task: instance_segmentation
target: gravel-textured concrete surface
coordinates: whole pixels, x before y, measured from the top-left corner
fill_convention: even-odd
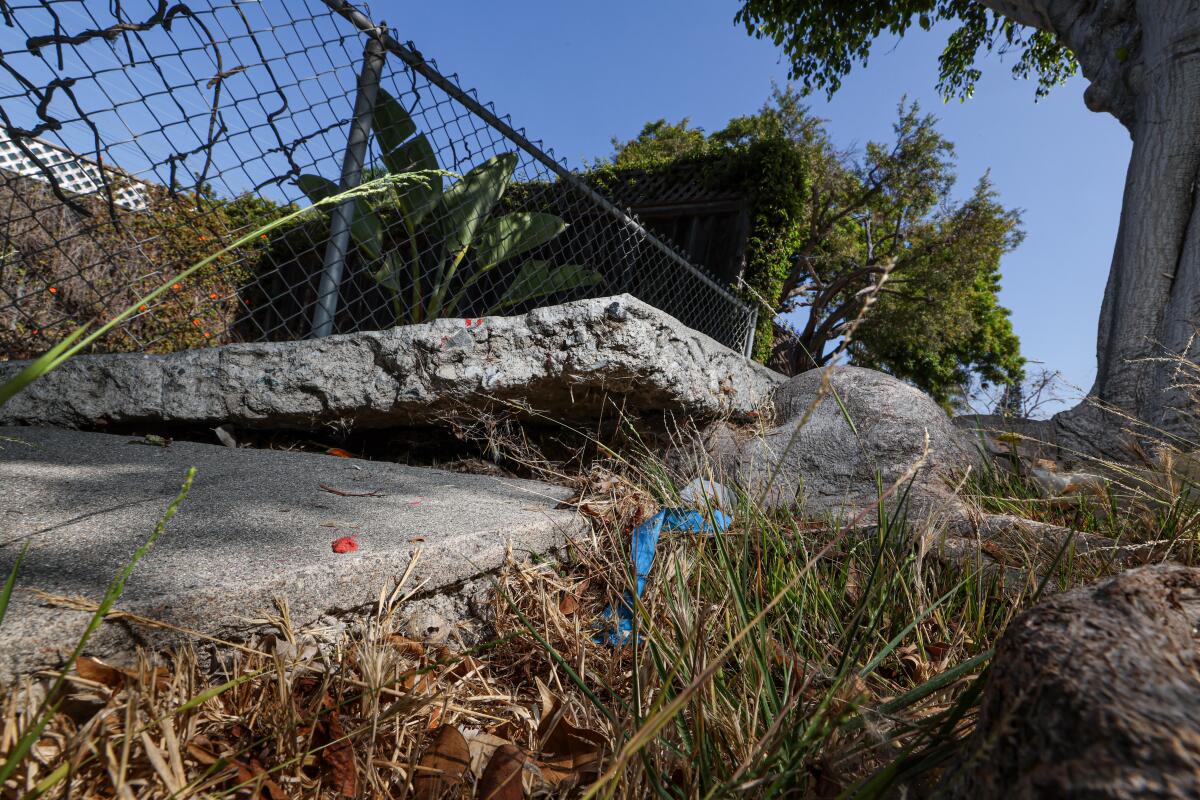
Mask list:
[[[575,512],[555,509],[566,490],[532,481],[493,478],[313,454],[228,448],[181,442],[158,448],[131,437],[51,429],[10,427],[0,429],[0,572],[6,577],[22,545],[30,543],[13,602],[0,628],[0,677],[56,663],[74,645],[88,615],[50,608],[31,589],[98,600],[111,579],[146,539],[192,465],[198,469],[192,492],[153,550],[136,568],[118,608],[217,636],[237,638],[247,629],[245,621],[272,607],[273,596],[286,596],[296,624],[309,624],[338,611],[367,605],[417,557],[410,585],[430,592],[496,569],[511,551],[549,551],[584,528]],[[112,622],[104,624],[88,651],[109,659],[132,653],[132,638],[157,646],[171,642],[172,636]],[[335,555],[331,542],[349,534],[357,537],[358,552]],[[321,484],[343,492],[377,492],[380,496],[344,497],[322,489]]]
[[[115,423],[222,424],[264,428],[314,429],[325,424],[351,422],[360,429],[438,423],[466,408],[487,407],[499,401],[526,403],[558,420],[580,420],[612,415],[618,406],[636,414],[664,412],[704,420],[753,412],[784,378],[627,294],[538,309],[524,316],[439,320],[425,324],[297,342],[240,344],[161,355],[121,354],[78,357],[36,382],[0,409],[0,423],[92,427]],[[0,363],[0,382],[24,366],[24,362]]]

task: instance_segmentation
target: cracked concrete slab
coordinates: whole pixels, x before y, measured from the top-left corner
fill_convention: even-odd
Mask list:
[[[510,403],[527,404],[564,422],[611,416],[618,406],[636,415],[669,413],[702,421],[755,412],[784,378],[627,294],[538,309],[523,316],[439,320],[424,324],[296,342],[239,344],[160,355],[122,354],[76,357],[24,390],[0,409],[0,423],[92,428],[112,424],[214,425],[228,423],[243,427],[310,430],[327,424],[350,422],[359,429],[435,424],[466,409]],[[0,363],[0,382],[24,366],[24,362]]]
[[[228,448],[180,441],[161,448],[130,437],[56,429],[0,427],[0,575],[7,576],[23,545],[30,543],[12,603],[0,628],[0,679],[62,662],[85,626],[88,614],[49,607],[32,590],[99,600],[110,581],[148,536],[192,465],[198,469],[191,493],[156,545],[134,571],[118,608],[218,637],[237,639],[248,629],[246,620],[272,608],[275,596],[286,597],[296,624],[311,624],[334,612],[373,604],[382,588],[416,561],[409,585],[433,593],[498,569],[509,553],[550,552],[587,525],[575,512],[556,508],[568,490],[534,481],[496,478],[313,454]],[[97,632],[87,652],[107,659],[129,658],[138,642],[158,648],[179,641],[178,635],[108,622]],[[331,543],[343,536],[355,536],[357,552],[336,554]]]

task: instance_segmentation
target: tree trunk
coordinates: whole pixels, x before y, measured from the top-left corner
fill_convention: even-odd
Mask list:
[[[1105,581],[1058,595],[1038,604],[1009,624],[997,646],[975,731],[949,769],[939,795],[961,800],[1028,798],[1138,800],[1195,797],[1200,790],[1200,707],[1195,700],[1200,689],[1200,648],[1195,631],[1200,619],[1200,569],[1161,565],[1127,571]]]
[[[1181,356],[1195,364],[1200,346],[1191,342],[1200,320],[1200,81],[1200,0],[982,0],[985,4],[1018,20],[1055,33],[1076,55],[1090,84],[1084,98],[1091,110],[1112,113],[1128,128],[1133,142],[1118,235],[1099,321],[1096,381],[1082,404],[1053,418],[1060,443],[1092,453],[1119,455],[1128,452],[1130,428],[1143,435],[1158,430],[1191,442],[1200,441],[1188,393],[1180,389],[1179,363],[1170,357]]]

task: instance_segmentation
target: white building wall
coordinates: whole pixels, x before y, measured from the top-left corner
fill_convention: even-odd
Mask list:
[[[67,150],[37,139],[29,139],[25,143],[42,165],[53,173],[60,188],[69,193],[84,195],[104,192],[100,168],[93,162]],[[149,204],[149,195],[146,184],[110,168],[107,172],[116,205],[131,211],[145,211]],[[44,173],[11,139],[0,125],[0,170],[47,183]]]

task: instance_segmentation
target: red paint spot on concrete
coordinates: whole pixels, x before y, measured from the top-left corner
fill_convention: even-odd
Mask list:
[[[355,552],[359,549],[357,541],[354,535],[340,537],[332,542],[332,551],[337,554],[342,554]]]

